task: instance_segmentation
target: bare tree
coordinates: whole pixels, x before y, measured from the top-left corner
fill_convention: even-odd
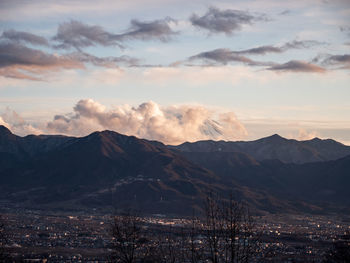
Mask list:
[[[247,208],[240,202],[234,201],[231,196],[229,200],[220,198],[211,194],[207,198],[205,204],[204,215],[201,219],[193,216],[191,221],[183,226],[166,227],[158,225],[147,225],[147,229],[145,232],[145,224],[142,218],[134,213],[127,213],[121,216],[114,216],[112,232],[113,238],[113,253],[111,258],[113,262],[121,262],[125,263],[142,262],[176,263],[185,262],[197,263],[201,262],[224,263],[247,263],[251,260],[256,249],[257,240],[253,230],[254,226],[252,218]]]
[[[202,251],[201,241],[196,238],[202,231],[201,224],[199,220],[193,217],[190,224],[182,226],[177,226],[165,227],[161,228],[160,234],[158,235],[157,248],[157,257],[161,262],[168,263],[179,263],[185,262],[196,263],[201,262],[203,249]]]
[[[256,249],[256,246],[258,241],[258,237],[253,234],[253,230],[254,226],[253,221],[248,209],[241,203],[233,200],[231,195],[229,201],[223,204],[222,213],[224,224],[223,235],[224,233],[225,255],[225,262],[242,262],[244,263],[249,262]]]
[[[134,212],[129,211],[123,215],[115,216],[113,217],[112,234],[113,240],[112,244],[112,248],[113,252],[110,258],[112,262],[132,263],[135,262],[141,258],[144,257],[143,252],[144,243],[148,242],[144,237],[142,231],[142,221],[140,217]]]
[[[166,263],[170,263],[183,262],[183,256],[181,253],[182,248],[184,248],[184,240],[185,234],[184,236],[183,228],[177,228],[170,226],[169,227],[163,228],[157,239],[157,254],[160,261]]]
[[[205,246],[208,253],[207,260],[214,263],[219,263],[223,262],[232,263],[237,263],[241,262],[246,263],[250,261],[256,249],[258,240],[256,235],[253,232],[254,224],[251,216],[247,208],[241,203],[233,200],[232,195],[229,200],[225,200],[216,195],[210,194],[206,200],[205,209],[204,232],[205,230]]]
[[[190,227],[188,233],[188,242],[187,257],[187,261],[191,262],[192,263],[196,263],[201,262],[203,250],[202,249],[202,241],[197,238],[197,236],[199,236],[203,233],[202,224],[199,219],[194,216],[194,214],[193,214]]]
[[[206,239],[205,238],[206,243],[206,247],[208,254],[208,260],[214,263],[219,263],[221,255],[222,249],[220,248],[222,235],[223,225],[223,218],[220,209],[219,204],[219,200],[216,196],[215,198],[212,193],[206,198],[205,208],[204,231]]]

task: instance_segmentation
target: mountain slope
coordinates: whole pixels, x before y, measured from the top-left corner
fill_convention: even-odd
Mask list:
[[[317,138],[306,141],[299,141],[291,139],[286,139],[276,134],[275,135],[257,140],[244,142],[242,141],[233,142],[217,141],[200,141],[192,143],[186,143],[176,146],[167,146],[171,149],[184,152],[215,152],[219,151],[226,152],[238,152],[247,154],[256,160],[277,159],[286,163],[303,163],[324,161],[335,160],[350,155],[350,147],[330,139],[322,140]]]
[[[2,156],[8,160],[15,159],[8,166],[0,171],[1,187],[1,199],[12,200],[30,206],[34,204],[52,207],[59,205],[64,206],[114,206],[121,207],[128,206],[136,201],[144,210],[156,212],[177,212],[192,211],[191,207],[203,200],[206,191],[228,191],[228,187],[222,185],[219,178],[209,171],[194,164],[182,157],[163,147],[158,147],[132,136],[126,136],[110,131],[103,132],[95,132],[88,136],[80,138],[72,138],[44,153],[32,156],[28,155],[23,161],[16,160],[16,151],[12,151],[12,145],[5,145],[11,153],[1,152]],[[22,138],[14,141],[16,147],[23,148]]]
[[[70,137],[59,135],[30,135],[23,137],[17,136],[11,133],[11,131],[4,126],[0,125],[0,152],[13,154],[16,158],[20,159],[24,159],[37,156],[37,155],[45,153],[58,148],[62,145],[74,139],[74,137]]]
[[[197,164],[210,170],[220,177],[227,185],[232,181],[243,187],[250,189],[259,190],[265,192],[278,199],[287,200],[303,200],[311,204],[318,204],[321,208],[331,204],[346,207],[350,207],[350,194],[349,190],[350,184],[350,155],[337,160],[322,162],[317,162],[302,164],[287,164],[277,160],[256,161],[249,156],[241,153],[221,152],[180,152],[187,158]]]

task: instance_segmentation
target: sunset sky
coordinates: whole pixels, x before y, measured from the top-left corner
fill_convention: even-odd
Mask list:
[[[291,1],[269,0],[242,1],[124,0],[115,1],[69,0],[57,1],[51,0],[0,0],[0,124],[5,125],[18,135],[37,134],[63,134],[77,136],[84,136],[96,130],[113,130],[124,134],[162,141],[169,144],[206,139],[223,140],[252,140],[278,133],[283,137],[304,140],[316,137],[334,139],[350,146],[350,2],[346,0],[300,0]]]

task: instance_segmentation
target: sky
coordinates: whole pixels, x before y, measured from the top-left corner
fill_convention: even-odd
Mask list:
[[[23,136],[30,134],[61,134],[75,136],[84,136],[96,130],[110,130],[147,139],[158,140],[168,144],[178,144],[185,141],[208,140],[254,140],[277,133],[286,138],[306,140],[316,137],[334,139],[350,146],[350,2],[346,0],[300,0],[290,1],[268,0],[193,1],[175,0],[103,0],[99,1],[85,0],[0,0],[0,125],[6,125],[13,133]]]

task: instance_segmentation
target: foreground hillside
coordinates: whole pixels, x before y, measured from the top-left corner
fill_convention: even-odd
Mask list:
[[[284,138],[274,136],[254,142],[254,152],[266,152],[275,146],[275,157],[282,156],[284,158],[260,158],[243,151],[232,151],[234,142],[200,142],[192,144],[186,144],[175,147],[123,135],[110,131],[96,132],[81,138],[49,135],[18,137],[4,127],[0,125],[0,201],[22,206],[49,209],[103,209],[108,210],[135,207],[146,213],[191,214],[194,209],[199,209],[208,192],[216,192],[223,196],[227,196],[231,193],[238,199],[243,200],[257,213],[274,212],[312,212],[317,213],[340,212],[349,213],[350,195],[347,190],[350,186],[350,157],[345,157],[335,160],[333,158],[347,153],[348,147],[333,141],[292,141],[290,152],[295,152],[295,144],[305,144],[325,160],[321,162],[296,162],[294,157],[287,161],[286,156],[290,156],[288,143],[282,146]],[[303,153],[304,148],[300,146]]]

